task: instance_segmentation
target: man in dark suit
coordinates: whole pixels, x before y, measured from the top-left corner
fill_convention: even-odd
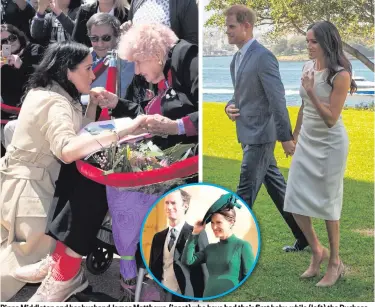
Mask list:
[[[207,269],[205,265],[189,268],[181,263],[181,258],[185,244],[189,236],[193,232],[193,227],[185,222],[185,215],[188,210],[191,196],[182,189],[174,191],[166,196],[164,200],[165,213],[168,219],[169,227],[160,232],[156,233],[152,242],[149,266],[152,273],[163,285],[174,292],[179,293],[185,296],[196,297],[203,297],[204,286],[208,276]],[[207,234],[203,232],[199,235],[197,251],[204,249],[208,244]]]
[[[302,232],[291,214],[283,211],[286,183],[283,176],[279,170],[274,155],[275,141],[280,141],[286,155],[293,155],[295,149],[288,112],[286,107],[285,92],[281,81],[277,59],[271,52],[255,40],[253,36],[253,30],[256,19],[255,12],[243,5],[234,5],[225,12],[228,40],[230,44],[235,44],[239,50],[235,55],[230,66],[231,75],[234,88],[234,95],[225,108],[225,112],[231,120],[235,121],[238,140],[243,150],[243,158],[237,194],[242,198],[252,207],[262,183],[264,184],[275,205],[295,236],[296,240],[295,245],[283,247],[285,251],[296,251],[303,250],[308,244]]]

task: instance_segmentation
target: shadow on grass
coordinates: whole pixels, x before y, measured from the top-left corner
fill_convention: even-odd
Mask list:
[[[326,264],[322,265],[321,276],[308,281],[299,281],[299,275],[309,266],[310,256],[309,250],[298,253],[286,253],[282,251],[282,246],[293,242],[294,238],[273,204],[264,187],[261,188],[253,208],[260,228],[261,236],[261,251],[258,264],[247,282],[239,289],[218,301],[317,301],[342,301],[349,302],[373,301],[374,293],[374,237],[368,235],[369,230],[374,230],[374,191],[372,182],[365,182],[344,178],[344,200],[340,228],[341,237],[340,246],[341,257],[347,269],[345,278],[329,289],[320,289],[314,286],[323,275],[326,269]],[[241,161],[237,160],[207,156],[203,156],[203,181],[220,185],[235,192],[239,178]],[[325,221],[314,219],[313,224],[322,243],[328,247],[328,240],[324,222]],[[287,179],[288,168],[279,168],[283,175]]]

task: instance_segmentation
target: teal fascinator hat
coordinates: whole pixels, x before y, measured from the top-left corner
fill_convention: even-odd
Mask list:
[[[208,210],[205,215],[202,222],[207,224],[210,222],[213,215],[214,214],[225,209],[232,209],[236,207],[240,209],[242,206],[241,204],[237,203],[238,199],[233,193],[223,194],[218,200],[216,200]]]

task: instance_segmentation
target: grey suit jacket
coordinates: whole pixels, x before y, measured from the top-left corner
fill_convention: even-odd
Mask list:
[[[274,55],[267,49],[255,40],[244,55],[237,73],[237,80],[235,80],[235,63],[236,53],[231,63],[230,68],[234,91],[233,97],[227,104],[234,104],[240,111],[240,115],[236,120],[237,137],[239,142],[246,145],[261,144],[278,141],[282,142],[292,140],[291,126],[288,112],[286,107],[285,92],[280,76],[278,62]]]

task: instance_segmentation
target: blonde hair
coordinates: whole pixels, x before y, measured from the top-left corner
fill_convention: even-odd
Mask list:
[[[121,36],[118,50],[118,54],[120,58],[133,62],[138,61],[142,61],[153,58],[157,58],[163,63],[166,58],[169,51],[177,42],[178,38],[174,32],[169,28],[161,24],[138,24],[131,27],[126,33]]]
[[[242,23],[249,22],[253,27],[256,22],[256,18],[257,19],[255,11],[249,8],[244,5],[234,5],[230,7],[224,12],[224,16],[235,15],[238,23]]]

